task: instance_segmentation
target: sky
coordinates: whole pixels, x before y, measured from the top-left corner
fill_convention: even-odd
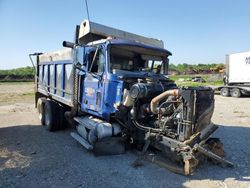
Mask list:
[[[175,64],[184,63],[190,64],[209,63],[224,63],[225,55],[227,54],[250,50],[250,26],[249,22],[250,18],[250,0],[156,0],[152,1],[148,0],[88,0],[88,4],[91,21],[117,28],[123,30],[142,35],[163,40],[166,48],[174,54],[170,58],[170,62]],[[63,40],[73,41],[74,36],[75,26],[88,17],[84,0],[0,0],[0,69],[8,69],[27,66],[31,66],[28,56],[29,53],[40,52],[46,52],[61,49]]]

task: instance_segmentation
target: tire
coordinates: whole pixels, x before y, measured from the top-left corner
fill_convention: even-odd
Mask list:
[[[65,114],[66,110],[65,107],[64,107],[60,105],[58,106],[59,110],[58,111],[59,115],[58,113],[59,119],[59,129],[63,130],[67,128],[68,126],[68,122],[66,118],[65,119]]]
[[[37,101],[37,108],[40,121],[43,126],[45,124],[44,117],[44,107],[46,100],[45,98],[39,98]]]
[[[241,97],[241,93],[240,89],[236,88],[235,88],[231,90],[230,93],[231,96],[237,98]]]
[[[48,99],[45,103],[44,110],[44,117],[45,127],[48,131],[52,132],[58,130],[60,128],[59,123],[60,118],[59,115],[61,114],[57,112],[60,110],[58,104],[53,101],[49,100]]]
[[[227,88],[222,88],[220,91],[220,95],[225,97],[229,97],[229,89]]]

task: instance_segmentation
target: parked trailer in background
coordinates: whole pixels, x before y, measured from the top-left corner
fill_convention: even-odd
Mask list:
[[[221,86],[217,88],[220,92],[221,95],[226,97],[230,96],[235,97],[240,97],[243,95],[250,95],[250,51],[246,52],[237,53],[226,55],[226,74],[225,74],[223,79],[224,83],[224,86]]]

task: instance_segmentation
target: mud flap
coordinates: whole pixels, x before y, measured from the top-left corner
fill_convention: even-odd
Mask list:
[[[93,150],[94,154],[94,155],[98,156],[109,155],[115,155],[124,154],[125,152],[125,144],[123,139],[119,137],[107,137],[109,138],[105,138],[95,143]]]

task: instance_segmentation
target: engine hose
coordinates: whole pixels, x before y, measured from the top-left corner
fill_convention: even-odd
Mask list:
[[[139,129],[143,130],[144,131],[155,133],[159,133],[162,132],[162,129],[156,129],[148,127],[146,127],[140,124],[135,120],[132,120],[133,124]]]
[[[179,96],[179,90],[177,89],[171,89],[173,90],[168,90],[155,97],[151,100],[150,107],[151,112],[154,114],[158,114],[157,105],[158,107],[159,102],[165,98],[167,98],[169,96]]]

